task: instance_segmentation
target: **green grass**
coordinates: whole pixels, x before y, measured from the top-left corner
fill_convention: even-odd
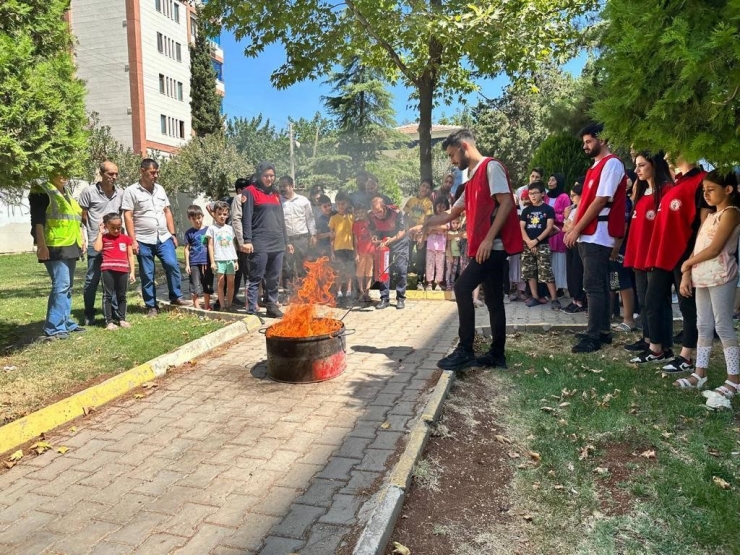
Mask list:
[[[570,336],[553,334],[520,336],[508,343],[509,365],[512,371],[488,376],[491,387],[505,388],[508,398],[504,412],[508,429],[541,456],[541,464],[515,470],[515,483],[523,507],[536,513],[531,535],[538,547],[537,552],[604,553],[740,553],[738,522],[740,511],[740,427],[734,412],[709,412],[698,392],[677,391],[655,366],[639,367],[625,363],[629,355],[617,345],[592,355],[570,355]],[[709,384],[715,387],[724,381],[724,362],[716,348]],[[717,476],[732,485],[727,491],[712,481]],[[654,449],[655,459],[639,456]]]
[[[156,318],[144,318],[143,303],[137,293],[139,286],[138,280],[129,290],[128,319],[133,327],[109,332],[98,326],[88,328],[86,332],[72,335],[69,340],[40,343],[34,341],[41,335],[50,284],[50,280],[44,266],[31,254],[0,256],[0,373],[0,424],[12,421],[101,379],[112,376],[222,327],[224,323],[214,320],[202,320],[194,316],[163,312]],[[77,321],[81,321],[83,308],[82,293],[86,262],[79,262],[75,277],[72,314]],[[100,310],[101,294],[96,301],[96,307]]]

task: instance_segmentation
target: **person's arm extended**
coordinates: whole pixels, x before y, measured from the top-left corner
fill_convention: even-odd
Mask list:
[[[178,241],[175,228],[174,219],[172,212],[169,206],[164,208],[164,212],[166,221],[167,228],[169,232],[172,236],[175,247],[179,246],[178,245]]]
[[[99,226],[99,230],[93,245],[93,249],[101,253],[103,248],[103,243],[104,225],[102,222]]]
[[[243,243],[239,250],[245,253],[252,253],[254,250],[252,242],[252,224],[254,209],[254,198],[247,188],[247,192],[245,195],[246,200],[242,205],[242,231]]]
[[[413,230],[418,231],[422,229],[426,232],[434,227],[445,225],[461,216],[464,211],[464,206],[459,207],[454,207],[448,212],[432,216],[426,220],[422,226],[415,226],[409,229]]]
[[[244,198],[241,194],[237,194],[232,200],[231,209],[231,224],[234,231],[236,242],[237,240],[237,251],[240,251],[243,244],[242,218]]]
[[[213,269],[217,267],[215,262],[214,247],[214,240],[209,234],[207,237],[207,247],[210,264]]]
[[[594,201],[593,201],[583,215],[567,234],[564,240],[567,247],[571,247],[575,244],[583,229],[597,217],[601,211],[605,208],[609,201],[609,197],[595,197]]]
[[[190,250],[191,246],[189,242],[187,242],[187,235],[186,237],[186,243],[184,248],[185,262],[184,261],[185,266],[185,270],[188,275],[192,274],[191,273],[190,264]]]
[[[138,252],[138,244],[134,227],[132,212],[131,210],[123,210],[124,226],[125,226],[126,234],[131,238],[133,251],[136,255]]]
[[[127,251],[129,263],[129,282],[133,284],[136,280],[135,273],[135,262],[133,250],[132,245],[127,245]]]
[[[494,195],[498,207],[493,221],[484,239],[478,248],[476,255],[476,261],[480,264],[489,258],[492,248],[494,240],[503,228],[505,222],[511,212],[514,208],[514,203],[511,193],[507,191],[506,193],[498,193]]]

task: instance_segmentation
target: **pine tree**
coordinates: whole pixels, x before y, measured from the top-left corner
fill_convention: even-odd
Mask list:
[[[211,54],[211,48],[202,19],[198,13],[195,42],[190,45],[191,80],[190,84],[192,123],[193,131],[200,137],[223,131],[223,119],[221,115],[221,100],[216,89],[216,73],[212,63]]]
[[[84,103],[85,87],[76,77],[71,51],[72,39],[68,26],[63,17],[69,4],[69,0],[3,0],[0,4],[0,111],[0,196],[16,196],[34,179],[49,177],[54,172],[77,178],[82,172],[80,164],[86,144],[86,131],[87,117]]]

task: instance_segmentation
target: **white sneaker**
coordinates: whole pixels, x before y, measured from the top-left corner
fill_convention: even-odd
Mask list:
[[[108,324],[107,325],[105,329],[108,331],[114,331],[118,329],[118,326],[114,323],[112,322]]]

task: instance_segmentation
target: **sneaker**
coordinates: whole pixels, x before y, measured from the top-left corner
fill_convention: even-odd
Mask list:
[[[551,301],[551,306],[552,310],[556,310],[556,311],[561,309],[561,304],[558,299]]]
[[[577,344],[572,347],[571,352],[576,354],[585,353],[589,353],[598,351],[601,347],[601,343],[589,337],[586,336],[581,338]]]
[[[525,304],[528,307],[536,307],[541,305],[541,304],[537,298],[532,297],[526,301]]]
[[[239,307],[243,307],[245,306],[245,302],[240,299],[236,296],[234,296],[234,298],[232,300],[232,305],[235,306]]]
[[[115,323],[111,322],[112,323],[107,324],[105,328],[108,331],[114,331],[118,329],[118,327]]]
[[[602,344],[612,344],[613,341],[611,333],[600,333],[599,342]],[[593,339],[584,332],[578,332],[573,335],[580,340],[587,339],[591,340]]]
[[[662,351],[660,354],[656,354],[649,350],[629,360],[630,363],[638,364],[653,363],[663,362],[669,359],[669,356],[666,351]]]
[[[94,326],[95,324],[95,318],[94,316],[92,317],[85,317],[83,323],[84,321],[84,326]]]
[[[131,325],[128,321],[122,320],[119,322],[119,326],[122,328],[130,328],[131,326]]]
[[[425,291],[432,291],[432,286],[433,285],[429,284],[425,287]]]
[[[155,317],[157,316],[159,312],[157,308],[151,307],[153,308],[149,308],[146,313],[146,317]]]
[[[170,305],[175,306],[181,306],[183,307],[188,306],[192,306],[192,302],[191,301],[187,301],[182,298],[178,298],[170,302]]]
[[[623,345],[624,349],[629,352],[643,352],[649,350],[649,344],[642,339],[641,339],[634,342]]]
[[[574,302],[571,302],[565,307],[561,309],[564,312],[573,314],[578,307]]]
[[[693,372],[695,368],[694,364],[689,360],[679,355],[677,356],[667,364],[661,368],[665,373],[674,373]]]
[[[37,341],[44,342],[48,342],[60,340],[65,340],[69,338],[69,334],[64,332],[51,335],[44,335],[39,337]]]
[[[69,332],[76,333],[80,333],[85,332],[87,331],[85,327],[77,325],[76,327],[70,330],[69,328],[68,330]]]
[[[400,310],[405,308],[405,299],[397,299],[396,305],[396,309]]]
[[[438,361],[437,366],[442,369],[455,371],[464,369],[475,364],[476,360],[476,356],[472,350],[467,350],[459,344],[452,353]]]
[[[269,305],[266,311],[266,316],[272,318],[276,318],[278,319],[283,317],[284,315],[282,311],[276,305],[272,304],[270,305]]]
[[[486,368],[496,368],[507,369],[506,359],[504,355],[496,355],[490,351],[485,354],[475,359],[476,366],[480,366]]]
[[[375,306],[375,309],[380,310],[384,309],[389,307],[389,300],[384,298],[381,298],[380,302]]]

